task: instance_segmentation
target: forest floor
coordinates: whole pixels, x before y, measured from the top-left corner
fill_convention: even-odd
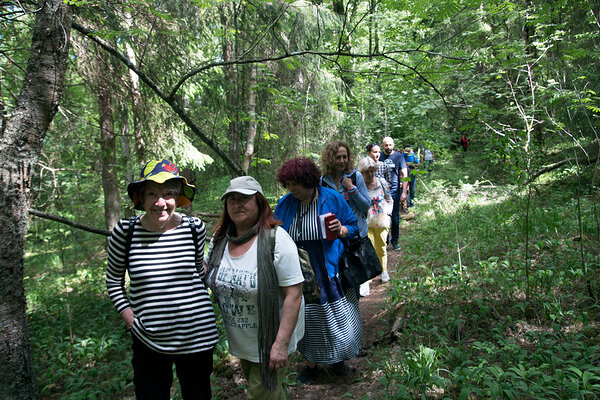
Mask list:
[[[370,295],[360,299],[359,304],[363,326],[363,349],[356,358],[347,362],[348,374],[343,377],[338,377],[323,366],[319,366],[319,376],[316,381],[310,384],[298,385],[294,382],[297,375],[304,367],[302,358],[299,354],[291,355],[289,370],[295,372],[287,375],[293,383],[288,387],[289,400],[327,400],[347,398],[352,399],[376,399],[383,389],[378,377],[369,367],[369,363],[380,345],[390,337],[391,333],[390,315],[385,315],[390,311],[385,307],[386,299],[386,290],[391,283],[382,283],[378,276],[370,283]],[[219,398],[225,398],[233,400],[240,400],[245,399],[243,388],[245,383],[239,363],[237,359],[232,359],[229,364],[233,371],[233,377],[227,380],[219,378],[217,384],[220,388]],[[392,280],[403,250],[394,251],[388,248],[388,266]]]

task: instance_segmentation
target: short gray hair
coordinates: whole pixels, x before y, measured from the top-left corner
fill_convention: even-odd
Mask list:
[[[377,165],[375,161],[370,157],[363,157],[359,162],[357,167],[358,171],[362,173],[367,170],[371,168],[377,169]]]

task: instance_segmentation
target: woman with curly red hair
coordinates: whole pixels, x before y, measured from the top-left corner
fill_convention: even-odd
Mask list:
[[[304,157],[296,157],[283,164],[277,173],[277,179],[290,193],[280,199],[274,213],[283,222],[283,227],[293,239],[298,247],[304,249],[308,252],[315,275],[321,288],[321,298],[316,302],[305,306],[305,334],[298,344],[298,349],[305,358],[306,367],[297,377],[298,383],[307,383],[318,377],[317,364],[328,364],[336,375],[346,375],[345,361],[356,357],[362,346],[362,328],[356,291],[344,292],[340,278],[338,266],[344,250],[344,244],[340,238],[357,236],[358,230],[356,218],[343,196],[335,190],[319,186],[320,176],[319,169],[313,161]],[[335,216],[326,227],[336,235],[330,240],[323,236],[319,217],[331,212]]]

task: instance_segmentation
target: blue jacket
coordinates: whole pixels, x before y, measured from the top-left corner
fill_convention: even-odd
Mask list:
[[[334,213],[338,219],[348,230],[348,237],[352,237],[358,234],[357,220],[344,197],[334,190],[328,188],[317,186],[318,196],[319,215],[329,212]],[[331,241],[325,240],[321,240],[329,279],[335,276],[339,273],[338,266],[344,250],[344,244],[340,238]],[[289,193],[280,199],[276,207],[275,212],[276,217],[283,223],[283,228],[288,231],[297,211],[299,201]]]
[[[347,177],[350,178],[355,174],[355,186],[348,191],[348,203],[357,220],[360,237],[368,237],[367,214],[372,204],[364,179],[361,173],[355,170],[343,175],[342,179]],[[325,175],[321,177],[321,185],[335,190],[336,184],[330,175]],[[345,191],[346,191],[340,183],[338,192],[343,195]]]

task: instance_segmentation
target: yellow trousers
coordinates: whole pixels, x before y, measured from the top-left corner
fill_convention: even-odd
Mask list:
[[[386,251],[387,243],[387,239],[389,228],[374,228],[368,227],[368,236],[375,249],[382,267],[382,272],[387,271],[387,249]]]

